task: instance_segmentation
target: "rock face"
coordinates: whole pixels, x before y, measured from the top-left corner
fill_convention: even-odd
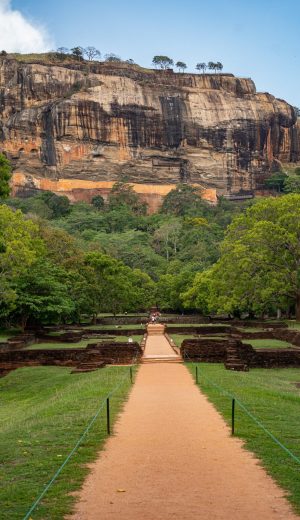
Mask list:
[[[49,189],[58,193],[66,193],[72,200],[89,199],[97,193],[107,194],[114,182],[124,175],[154,208],[162,197],[179,182],[191,183],[203,189],[203,195],[213,201],[218,194],[234,197],[250,196],[262,187],[264,179],[281,164],[299,160],[299,133],[293,108],[289,104],[266,93],[257,93],[252,80],[237,78],[230,74],[210,75],[176,74],[171,71],[154,71],[127,64],[86,64],[48,65],[41,63],[24,63],[10,59],[2,59],[0,66],[0,147],[12,161],[14,168],[13,182],[14,193],[25,194],[38,189]]]

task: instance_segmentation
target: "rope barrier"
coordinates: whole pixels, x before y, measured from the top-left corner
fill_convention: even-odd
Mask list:
[[[201,371],[201,377],[205,379],[208,383],[215,387],[220,393],[235,400],[236,402],[245,413],[264,431],[272,440],[292,458],[296,463],[300,464],[300,458],[298,457],[290,450],[266,428],[262,422],[251,412],[247,408],[234,394],[232,394],[216,383],[209,378]],[[186,351],[183,357],[187,356],[191,363],[196,364],[190,357]]]
[[[128,377],[127,373],[121,380],[119,384],[114,387],[111,392],[108,393],[102,401],[98,409],[79,439],[64,461],[53,476],[37,499],[30,508],[22,520],[29,520],[32,513],[36,508],[46,494],[50,488],[62,471],[70,459],[76,451],[82,442],[84,438],[90,430],[97,419],[101,412],[104,408],[106,404],[106,400],[117,392],[124,382]],[[136,365],[137,358],[135,358],[132,366]]]

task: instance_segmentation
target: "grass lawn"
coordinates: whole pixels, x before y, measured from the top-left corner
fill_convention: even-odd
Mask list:
[[[203,340],[203,339],[224,340],[226,337],[226,335],[211,336],[205,335],[193,334],[192,330],[190,334],[169,334],[169,336],[174,342],[176,346],[180,347],[182,343],[185,339],[199,339]]]
[[[129,367],[109,367],[89,373],[70,374],[70,369],[54,367],[19,368],[0,380],[1,405],[0,410],[0,437],[1,453],[0,476],[1,483],[0,490],[1,518],[8,520],[22,519],[75,445],[108,393],[122,381],[122,385],[111,398],[111,415],[113,421],[121,408],[130,388]],[[103,410],[76,452],[71,458],[56,481],[46,494],[40,506],[31,515],[32,519],[60,520],[71,510],[74,499],[69,493],[79,489],[88,471],[85,465],[94,459],[107,436],[106,432],[105,409]]]
[[[281,349],[294,347],[291,344],[285,341],[274,339],[243,339],[242,342],[245,343],[250,344],[255,348],[259,349],[260,348],[276,348]]]
[[[262,332],[266,331],[266,329],[251,327],[238,327],[237,329],[242,332]]]
[[[190,324],[186,323],[172,323],[166,324],[168,329],[168,327],[188,327],[195,328],[206,327],[210,327],[215,328],[222,327],[225,325],[223,324],[218,324],[206,323],[208,324],[200,323],[201,324],[193,323]]]
[[[9,338],[21,333],[22,332],[18,329],[0,329],[0,342],[4,342],[8,340]]]
[[[288,324],[288,328],[294,329],[296,330],[300,330],[300,322],[296,322],[295,320],[286,320]]]
[[[111,324],[113,325],[84,325],[83,329],[87,328],[88,329],[98,331],[108,330],[113,332],[115,330],[126,330],[137,329],[146,330],[146,328],[145,324],[133,324],[119,325],[115,325]]]
[[[182,343],[185,339],[195,339],[195,338],[192,334],[188,335],[180,334],[169,334],[169,336],[174,342],[176,346],[180,347]]]
[[[53,343],[49,342],[49,343],[45,342],[37,343],[27,346],[24,350],[52,349],[61,349],[82,348],[86,348],[88,344],[96,344],[102,342],[128,342],[128,336],[116,336],[112,338],[109,337],[104,339],[94,339],[82,340],[78,342],[74,343],[68,343],[58,342]],[[134,342],[140,343],[143,337],[141,334],[137,336],[131,336]]]
[[[295,383],[300,381],[300,369],[252,369],[248,372],[234,372],[226,370],[221,364],[214,364],[198,363],[200,387],[222,414],[228,423],[230,423],[231,413],[231,399],[209,383],[207,378],[219,385],[239,399],[256,418],[260,420],[269,431],[295,455],[300,459],[299,424],[300,389],[296,387]],[[287,454],[250,418],[236,405],[236,416],[235,431],[237,435],[246,441],[246,448],[254,452],[261,460],[267,470],[288,493],[288,497],[300,514],[300,489],[299,485],[300,465]],[[195,374],[195,364],[189,363],[187,365],[192,373]]]
[[[140,313],[136,312],[138,313],[128,313],[125,315],[124,313],[120,313],[115,315],[111,313],[101,313],[96,316],[99,318],[104,317],[104,318],[108,317],[115,318],[123,317],[121,318],[132,317],[147,317],[150,315],[147,313]]]

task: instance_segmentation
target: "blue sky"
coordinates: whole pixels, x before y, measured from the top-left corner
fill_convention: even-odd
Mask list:
[[[192,0],[154,0],[150,2],[133,0],[122,1],[116,0],[112,2],[99,0],[53,0],[46,2],[39,0],[10,0],[10,9],[19,10],[26,20],[43,32],[47,31],[48,35],[47,45],[71,47],[77,45],[85,46],[92,45],[98,48],[103,54],[113,52],[125,59],[131,58],[143,66],[150,66],[154,54],[167,54],[175,60],[186,61],[191,72],[198,61],[221,61],[224,65],[224,71],[233,73],[238,76],[251,77],[255,82],[259,91],[267,91],[300,107],[300,39],[299,35],[300,5],[299,0],[216,0],[212,1]],[[0,0],[3,3],[9,4],[9,0]],[[4,48],[1,42],[0,35],[0,47]]]

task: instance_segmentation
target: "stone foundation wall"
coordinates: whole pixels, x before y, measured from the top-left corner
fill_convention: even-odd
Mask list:
[[[20,350],[0,352],[0,374],[20,367],[45,365],[46,366],[52,365],[56,366],[77,367],[83,363],[103,364],[125,364],[133,362],[135,360],[139,361],[142,354],[142,350],[138,343],[123,343],[100,343],[96,345],[92,344],[83,349],[76,348],[60,349]]]
[[[230,320],[230,324],[235,327],[240,327],[270,329],[270,330],[275,329],[280,329],[287,328],[287,323],[283,321],[277,321],[271,322],[261,321],[243,320],[239,320],[233,319],[235,320]],[[219,322],[225,321],[223,320],[219,320]]]
[[[167,334],[190,334],[205,335],[226,334],[230,334],[234,329],[229,325],[218,326],[214,326],[188,327],[178,327],[171,325],[167,325]]]
[[[125,364],[139,361],[143,353],[141,346],[137,343],[109,343],[111,344],[103,343],[99,343],[96,348],[101,358],[105,363],[110,364]]]
[[[291,348],[283,349],[255,349],[249,344],[244,344],[238,340],[234,341],[230,339],[230,346],[234,345],[237,351],[239,359],[249,365],[250,368],[273,368],[300,367],[300,350]],[[183,341],[181,348],[182,359],[203,362],[221,363],[227,361],[227,349],[229,346],[229,340],[207,340],[196,339],[190,340],[188,339]]]
[[[146,324],[150,321],[148,317],[144,317],[132,316],[128,317],[124,316],[125,317],[118,317],[114,318],[112,317],[102,318],[98,318],[96,321],[97,324],[102,325],[109,325],[113,326],[118,325],[141,324]]]
[[[225,362],[227,357],[227,353],[228,341],[226,340],[187,339],[183,341],[180,349],[183,359],[187,361],[189,360],[202,362],[219,363]]]
[[[249,364],[250,368],[277,368],[300,367],[300,351],[292,349],[260,349],[255,351],[255,355],[250,357]]]

